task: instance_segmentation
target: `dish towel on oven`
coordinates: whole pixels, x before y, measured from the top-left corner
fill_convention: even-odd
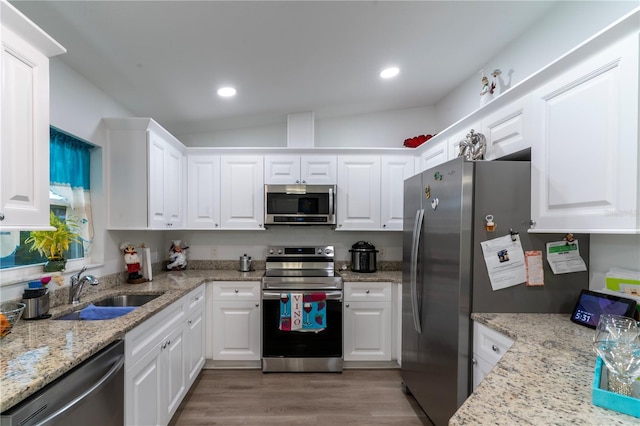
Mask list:
[[[279,329],[283,331],[310,331],[317,332],[326,328],[326,293],[320,292],[312,293],[282,293],[280,301],[280,320]]]

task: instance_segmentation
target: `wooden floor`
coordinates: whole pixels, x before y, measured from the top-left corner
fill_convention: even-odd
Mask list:
[[[345,370],[342,374],[330,373],[263,373],[259,370],[203,370],[171,421],[171,426],[218,425],[276,425],[280,426],[297,425],[323,425],[330,426],[353,425],[431,425],[413,398],[402,393],[399,370]]]

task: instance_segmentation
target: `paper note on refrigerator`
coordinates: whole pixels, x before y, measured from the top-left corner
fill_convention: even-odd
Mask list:
[[[574,240],[573,242],[569,243],[566,241],[551,242],[546,244],[547,260],[554,274],[560,274],[584,271],[588,270],[584,261],[580,256],[578,240]]]
[[[542,255],[542,251],[525,251],[525,258],[527,275],[526,287],[535,286],[544,286],[544,273]]]
[[[524,254],[520,240],[518,235],[513,236],[507,235],[505,236],[481,242],[485,263],[487,267],[489,278],[494,291],[524,283],[526,280],[526,271]]]

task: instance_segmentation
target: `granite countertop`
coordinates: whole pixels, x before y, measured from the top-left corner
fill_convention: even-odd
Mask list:
[[[566,425],[572,424],[591,425],[636,425],[640,423],[640,419],[592,405],[592,386],[596,357],[591,346],[593,330],[570,322],[567,314],[473,314],[472,319],[514,339],[514,344],[449,421],[449,425],[476,425],[480,424],[503,425],[543,424]]]
[[[51,382],[118,339],[123,338],[124,334],[200,285],[208,281],[260,281],[265,270],[242,272],[231,270],[187,270],[180,272],[172,272],[156,275],[153,281],[140,284],[125,284],[101,290],[99,286],[89,289],[78,306],[63,304],[49,310],[54,318],[84,307],[94,301],[116,294],[163,294],[157,298],[121,317],[109,320],[93,321],[59,321],[50,319],[34,321],[20,320],[11,333],[0,341],[0,412],[11,407]],[[382,281],[401,282],[401,272],[385,271],[369,274],[340,271],[345,281]]]
[[[0,411],[6,410],[51,382],[116,340],[124,337],[125,333],[177,300],[206,281],[259,281],[265,271],[238,272],[230,270],[210,271],[188,271],[181,272],[168,272],[155,277],[153,281],[140,284],[126,284],[91,293],[81,298],[82,303],[75,307],[68,304],[54,307],[49,312],[54,318],[84,307],[93,301],[115,294],[140,294],[163,293],[162,295],[124,316],[110,320],[92,321],[59,321],[50,319],[33,321],[20,320],[8,336],[0,340]]]

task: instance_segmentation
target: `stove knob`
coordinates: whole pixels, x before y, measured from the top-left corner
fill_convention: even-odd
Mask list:
[[[278,251],[277,251],[280,256],[283,252],[283,250],[282,249],[278,249]]]
[[[332,253],[332,249],[328,248],[327,247],[324,251],[325,254],[327,255],[331,255]]]
[[[273,255],[272,254],[274,253],[274,249],[272,248],[269,249],[269,254]]]
[[[320,255],[323,253],[323,250],[320,248],[317,249],[317,254]]]

